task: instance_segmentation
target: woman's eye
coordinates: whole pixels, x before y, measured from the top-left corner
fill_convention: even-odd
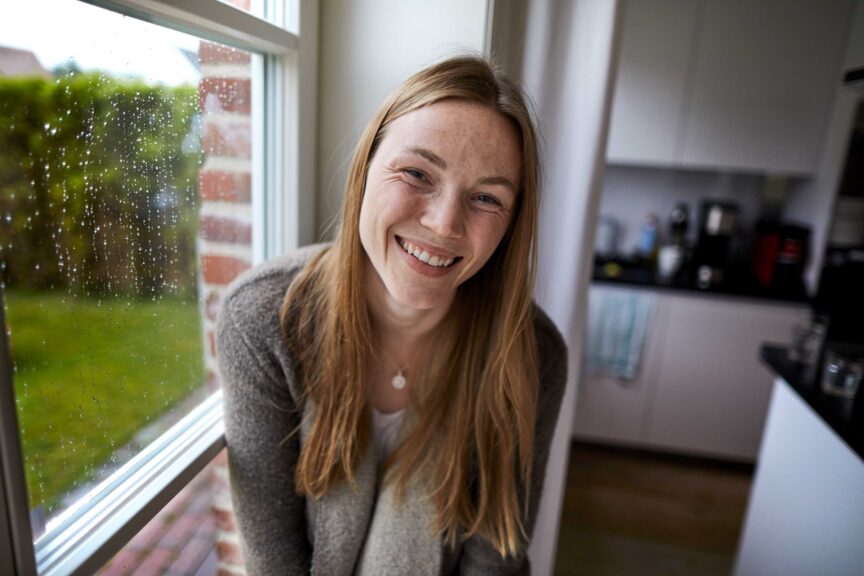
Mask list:
[[[502,205],[501,201],[496,197],[492,195],[488,194],[479,194],[474,197],[480,203],[487,206],[497,207],[501,207]]]
[[[410,177],[415,180],[424,181],[428,181],[424,173],[418,170],[414,169],[407,169],[403,172]]]

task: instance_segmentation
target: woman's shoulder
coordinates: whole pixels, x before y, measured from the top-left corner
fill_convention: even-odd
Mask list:
[[[326,245],[316,245],[300,249],[252,268],[239,277],[226,289],[216,327],[217,357],[227,390],[233,390],[263,388],[269,386],[267,394],[279,394],[282,390],[282,384],[286,383],[292,394],[297,398],[298,391],[294,389],[293,368],[295,364],[283,336],[280,318],[280,311],[287,289],[297,273],[323,249]]]
[[[567,345],[557,326],[540,306],[534,303],[534,326],[538,352],[538,358],[540,363],[541,381],[562,381],[566,378],[567,362]]]
[[[253,323],[259,327],[269,319],[275,320],[278,324],[278,314],[287,289],[294,278],[318,253],[327,248],[330,244],[314,244],[294,250],[271,260],[266,261],[246,271],[229,285],[222,299],[220,318],[229,316],[234,323],[244,324],[248,322]]]
[[[534,324],[535,334],[539,350],[542,356],[546,353],[560,354],[566,351],[566,344],[564,339],[556,325],[542,308],[535,302],[533,307],[534,315]]]

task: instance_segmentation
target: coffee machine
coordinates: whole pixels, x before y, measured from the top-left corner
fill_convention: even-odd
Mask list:
[[[697,242],[694,249],[691,269],[695,286],[701,289],[708,289],[720,287],[727,283],[731,257],[731,247],[739,217],[739,208],[736,203],[725,200],[706,199],[701,202]]]

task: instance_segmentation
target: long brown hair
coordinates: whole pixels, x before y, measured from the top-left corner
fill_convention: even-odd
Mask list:
[[[452,546],[460,538],[478,534],[492,543],[502,556],[522,554],[528,537],[525,530],[532,463],[538,387],[537,347],[533,327],[532,288],[535,274],[539,176],[538,144],[531,115],[519,87],[499,74],[484,58],[462,55],[433,65],[411,77],[384,102],[361,136],[348,175],[341,225],[335,243],[300,272],[286,294],[281,316],[284,335],[297,358],[306,399],[313,402],[315,416],[297,462],[295,482],[299,494],[318,499],[339,481],[354,482],[354,473],[370,441],[371,416],[367,401],[370,361],[375,354],[365,292],[364,267],[368,264],[359,237],[359,219],[369,164],[391,121],[412,111],[445,99],[458,99],[489,106],[511,122],[520,136],[522,156],[520,189],[509,229],[487,264],[461,286],[424,359],[425,374],[413,377],[421,382],[412,393],[410,413],[414,421],[407,436],[388,461],[386,482],[394,482],[400,496],[409,482],[423,481],[436,506],[435,530]],[[526,502],[520,510],[520,494]]]

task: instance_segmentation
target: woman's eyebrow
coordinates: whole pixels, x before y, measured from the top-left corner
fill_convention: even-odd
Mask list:
[[[478,179],[477,183],[484,185],[500,185],[504,186],[508,188],[515,194],[517,193],[517,187],[507,178],[503,176],[490,176]]]
[[[407,147],[406,151],[422,156],[434,165],[442,169],[446,169],[447,165],[445,161],[439,156],[433,152],[425,148],[419,147]],[[516,185],[506,177],[502,176],[489,176],[477,179],[477,184],[486,185],[501,185],[507,187],[516,195],[518,189]]]
[[[411,147],[407,148],[407,152],[408,151],[421,156],[425,158],[433,164],[438,167],[442,169],[446,169],[447,165],[445,161],[439,156],[433,152],[427,149],[420,147]]]

